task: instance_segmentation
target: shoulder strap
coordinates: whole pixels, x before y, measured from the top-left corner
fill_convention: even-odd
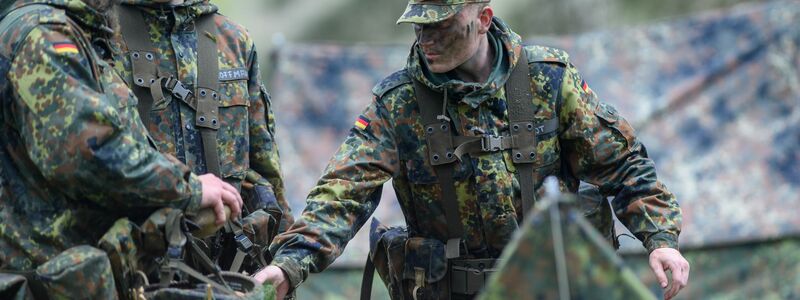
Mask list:
[[[200,128],[205,160],[208,172],[221,178],[219,156],[217,145],[217,131],[220,127],[219,120],[219,101],[218,54],[216,36],[217,31],[212,14],[201,17],[197,22],[198,56],[198,85],[195,97],[197,98],[196,125]]]
[[[456,197],[455,184],[453,173],[457,159],[453,146],[453,135],[450,127],[451,123],[444,108],[448,100],[414,78],[413,83],[415,92],[426,134],[425,138],[428,148],[428,159],[435,171],[441,187],[441,194],[439,198],[442,202],[447,224],[448,239],[446,245],[446,258],[454,258],[460,256],[460,246],[463,233],[463,226]]]
[[[536,188],[534,163],[536,159],[537,144],[540,138],[557,132],[559,126],[558,115],[543,121],[536,121],[537,109],[532,102],[533,98],[540,99],[542,103],[550,103],[549,99],[553,98],[560,99],[560,94],[557,90],[561,83],[561,78],[557,76],[551,82],[553,86],[549,90],[544,87],[532,84],[531,71],[538,70],[551,60],[528,62],[528,55],[522,55],[506,83],[506,92],[512,142],[512,160],[517,167],[517,174],[520,185],[524,215],[530,211],[536,200],[535,186]],[[528,51],[523,47],[524,52]]]
[[[132,70],[131,70],[133,82],[129,83],[138,100],[137,108],[142,122],[145,126],[145,128],[149,128],[150,122],[149,114],[152,108],[154,100],[154,97],[151,91],[155,85],[160,91],[160,83],[158,79],[158,64],[156,58],[155,46],[151,42],[148,31],[143,28],[148,28],[141,11],[129,5],[120,4],[116,6],[121,30],[121,35],[127,47]]]
[[[131,5],[118,5],[118,14],[122,31],[122,35],[129,51],[133,76],[132,88],[139,101],[138,110],[143,123],[149,128],[149,115],[153,106],[166,102],[163,88],[167,88],[175,97],[186,103],[196,111],[195,125],[200,129],[205,164],[208,172],[220,177],[220,165],[216,139],[217,131],[220,125],[218,110],[219,106],[219,78],[218,53],[216,41],[216,28],[212,14],[200,17],[196,22],[198,45],[198,83],[194,93],[188,89],[185,84],[167,74],[160,74],[156,54],[156,50],[146,30],[140,30],[148,27],[141,11]]]
[[[512,159],[518,170],[517,175],[520,186],[523,210],[523,215],[529,212],[536,200],[534,181],[534,164],[536,149],[536,137],[533,118],[535,110],[532,104],[531,80],[526,55],[522,55],[518,61],[506,83],[506,94],[512,141]]]

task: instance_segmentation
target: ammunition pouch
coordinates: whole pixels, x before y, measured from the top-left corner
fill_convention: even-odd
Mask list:
[[[491,275],[496,271],[495,267],[498,261],[497,259],[455,259],[450,261],[449,267],[450,281],[450,290],[454,298],[470,298],[475,296],[481,291]]]
[[[407,229],[403,227],[386,227],[373,218],[370,231],[370,254],[365,273],[371,275],[365,277],[362,283],[362,299],[369,299],[371,288],[372,277],[370,272],[370,263],[375,269],[386,286],[391,299],[469,299],[475,296],[483,287],[484,283],[495,270],[496,259],[446,259],[446,245],[441,240],[418,237],[409,237]]]
[[[448,261],[446,257],[445,244],[441,241],[434,239],[415,237],[407,239],[405,246],[405,267],[403,270],[403,275],[404,291],[411,297],[406,299],[449,299],[447,292],[450,290],[445,278],[448,271]]]
[[[283,212],[270,186],[260,175],[250,170],[242,187],[242,194],[245,205],[243,211],[250,213],[239,223],[235,223],[225,230],[219,233],[212,243],[217,248],[214,257],[220,267],[233,272],[245,272],[252,274],[269,264],[272,260],[268,248],[272,240],[282,229]]]
[[[114,284],[112,269],[107,256],[102,250],[85,245],[81,245],[66,250],[44,263],[34,270],[28,271],[0,271],[0,298],[19,299],[115,299],[117,294]]]
[[[408,233],[405,227],[385,227],[375,218],[373,218],[370,231],[370,251],[369,258],[375,269],[384,283],[392,299],[404,299],[403,294],[402,276],[405,266],[405,245],[408,238]],[[370,278],[362,282],[362,298],[370,295],[364,295],[363,288],[367,285],[371,288],[372,279],[369,275]]]

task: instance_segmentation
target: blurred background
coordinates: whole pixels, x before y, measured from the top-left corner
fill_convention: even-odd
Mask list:
[[[614,104],[633,125],[657,166],[660,179],[676,194],[685,214],[680,248],[692,265],[690,283],[679,299],[738,298],[800,299],[800,162],[800,52],[800,1],[694,0],[657,1],[653,0],[494,0],[495,12],[530,44],[542,44],[565,49],[599,99]],[[403,67],[414,35],[409,25],[394,25],[407,2],[402,0],[212,0],[225,14],[247,27],[257,43],[264,78],[272,96],[287,193],[297,217],[302,210],[306,195],[364,107],[372,100],[370,90],[380,79]],[[299,299],[353,299],[358,296],[362,269],[368,250],[367,229],[362,229],[339,260],[325,272],[311,275],[298,291]],[[623,258],[657,296],[662,294],[649,269],[641,242],[621,236]],[[404,225],[389,183],[375,216],[385,223]],[[379,278],[373,287],[373,299],[388,299]]]

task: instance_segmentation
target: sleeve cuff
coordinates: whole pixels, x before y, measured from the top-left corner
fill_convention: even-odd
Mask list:
[[[669,248],[678,249],[678,239],[677,235],[671,233],[665,232],[658,232],[648,237],[645,243],[645,246],[649,253],[656,249],[661,248]]]
[[[190,193],[190,197],[184,209],[185,212],[192,213],[199,211],[202,200],[202,185],[199,179],[196,174],[192,173],[189,178]]]
[[[292,291],[303,282],[305,278],[303,275],[302,268],[299,263],[288,257],[278,256],[273,259],[271,264],[278,267],[283,270],[289,282],[290,288],[290,292]]]

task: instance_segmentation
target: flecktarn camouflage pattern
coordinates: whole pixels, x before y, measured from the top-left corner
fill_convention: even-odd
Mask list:
[[[559,47],[570,53],[570,61],[580,69],[587,84],[600,98],[614,105],[633,125],[651,157],[657,162],[659,177],[678,198],[684,215],[680,249],[692,266],[690,282],[677,299],[729,298],[734,299],[770,298],[795,299],[800,295],[800,244],[798,240],[800,224],[793,214],[800,195],[797,131],[800,90],[795,85],[800,44],[800,6],[794,1],[771,1],[762,4],[744,5],[666,23],[549,39],[531,39],[536,43]],[[286,44],[277,50],[272,88],[276,109],[283,112],[276,122],[287,130],[278,132],[287,161],[300,162],[286,172],[293,208],[302,208],[304,195],[317,181],[320,171],[371,97],[366,89],[405,64],[409,45],[386,45]],[[298,292],[300,298],[358,297],[362,263],[368,251],[367,229],[360,231],[331,269],[311,276]],[[637,241],[621,235],[623,257],[653,293],[661,293]],[[375,216],[391,225],[404,225],[391,186],[386,186]],[[387,299],[386,290],[373,288],[374,299]],[[313,142],[290,138],[303,135],[318,136]]]
[[[623,265],[622,260],[607,243],[605,239],[583,216],[583,212],[575,207],[575,203],[579,198],[569,195],[551,195],[538,203],[528,220],[525,220],[500,258],[500,262],[479,299],[485,300],[498,299],[656,299],[629,268]]]
[[[69,248],[79,245],[93,245],[116,220],[124,216],[142,220],[157,208],[172,207],[191,212],[199,207],[201,196],[200,181],[187,168],[173,157],[159,153],[151,144],[136,111],[136,99],[122,80],[99,53],[109,54],[105,41],[110,31],[103,17],[80,1],[74,0],[35,1],[44,5],[12,19],[7,31],[0,32],[0,58],[3,78],[0,132],[0,185],[0,269],[32,270]],[[18,1],[15,5],[29,4],[34,1]]]
[[[290,230],[276,238],[274,263],[284,269],[293,284],[299,284],[312,272],[323,271],[341,252],[343,247],[374,211],[384,182],[391,180],[407,225],[410,239],[428,239],[418,243],[419,249],[406,245],[407,256],[437,248],[432,241],[447,240],[446,224],[440,198],[441,187],[428,159],[425,132],[411,81],[415,79],[435,90],[447,89],[448,112],[459,135],[470,136],[485,134],[499,135],[510,130],[503,87],[515,64],[523,64],[531,73],[531,85],[546,92],[529,100],[537,110],[535,121],[556,120],[560,129],[548,135],[538,136],[533,184],[537,190],[546,175],[557,174],[561,190],[577,192],[579,180],[598,185],[603,193],[617,195],[615,202],[620,219],[651,249],[662,247],[676,247],[680,226],[680,211],[673,195],[657,180],[653,163],[646,155],[628,123],[610,105],[600,102],[584,82],[564,52],[544,47],[520,45],[520,38],[499,19],[495,19],[489,35],[491,45],[499,55],[487,84],[474,84],[430,74],[420,59],[417,47],[412,48],[406,68],[391,75],[375,86],[373,101],[359,116],[349,135],[331,160],[317,186],[311,190],[304,213]],[[498,151],[466,158],[454,170],[455,187],[464,231],[466,258],[496,258],[507,244],[523,215],[515,166],[511,158],[511,151]],[[561,159],[568,161],[572,171],[562,169]],[[407,271],[404,278],[414,278]]]
[[[404,23],[429,24],[443,21],[455,15],[467,5],[475,3],[489,3],[489,0],[409,0],[406,10],[397,21],[397,24]]]
[[[117,291],[123,299],[260,299],[275,299],[275,289],[269,284],[257,285],[251,277],[240,273],[220,271],[201,249],[206,246],[190,227],[198,226],[202,228],[214,224],[215,220],[210,210],[205,210],[194,216],[188,217],[176,209],[165,208],[154,212],[144,223],[136,224],[127,219],[120,219],[114,225],[101,239],[98,245],[107,255],[113,273]],[[170,280],[164,281],[164,276],[172,276]],[[259,240],[251,235],[251,240]]]
[[[257,53],[253,41],[245,28],[217,12],[217,7],[207,1],[191,0],[175,6],[150,0],[123,0],[121,6],[141,15],[147,27],[135,29],[146,31],[151,45],[156,67],[150,70],[154,78],[171,76],[181,82],[189,90],[195,92],[200,77],[198,44],[203,35],[213,35],[217,49],[202,49],[206,51],[216,51],[218,59],[218,74],[212,74],[219,83],[219,129],[216,134],[221,178],[241,190],[246,179],[249,183],[245,187],[251,187],[255,184],[265,187],[277,200],[284,212],[282,228],[288,227],[293,218],[286,200],[277,144],[275,138],[275,117],[272,110],[270,97],[262,83]],[[148,129],[160,151],[173,155],[186,164],[198,175],[209,172],[205,160],[200,128],[195,124],[198,109],[164,89],[165,98],[153,100],[152,107],[145,117]],[[115,35],[114,46],[119,49],[115,53],[115,67],[135,90],[150,94],[150,87],[143,87],[134,80],[132,56],[128,46],[132,37],[122,37],[123,29]],[[212,18],[214,32],[208,33],[191,30],[200,18]]]

